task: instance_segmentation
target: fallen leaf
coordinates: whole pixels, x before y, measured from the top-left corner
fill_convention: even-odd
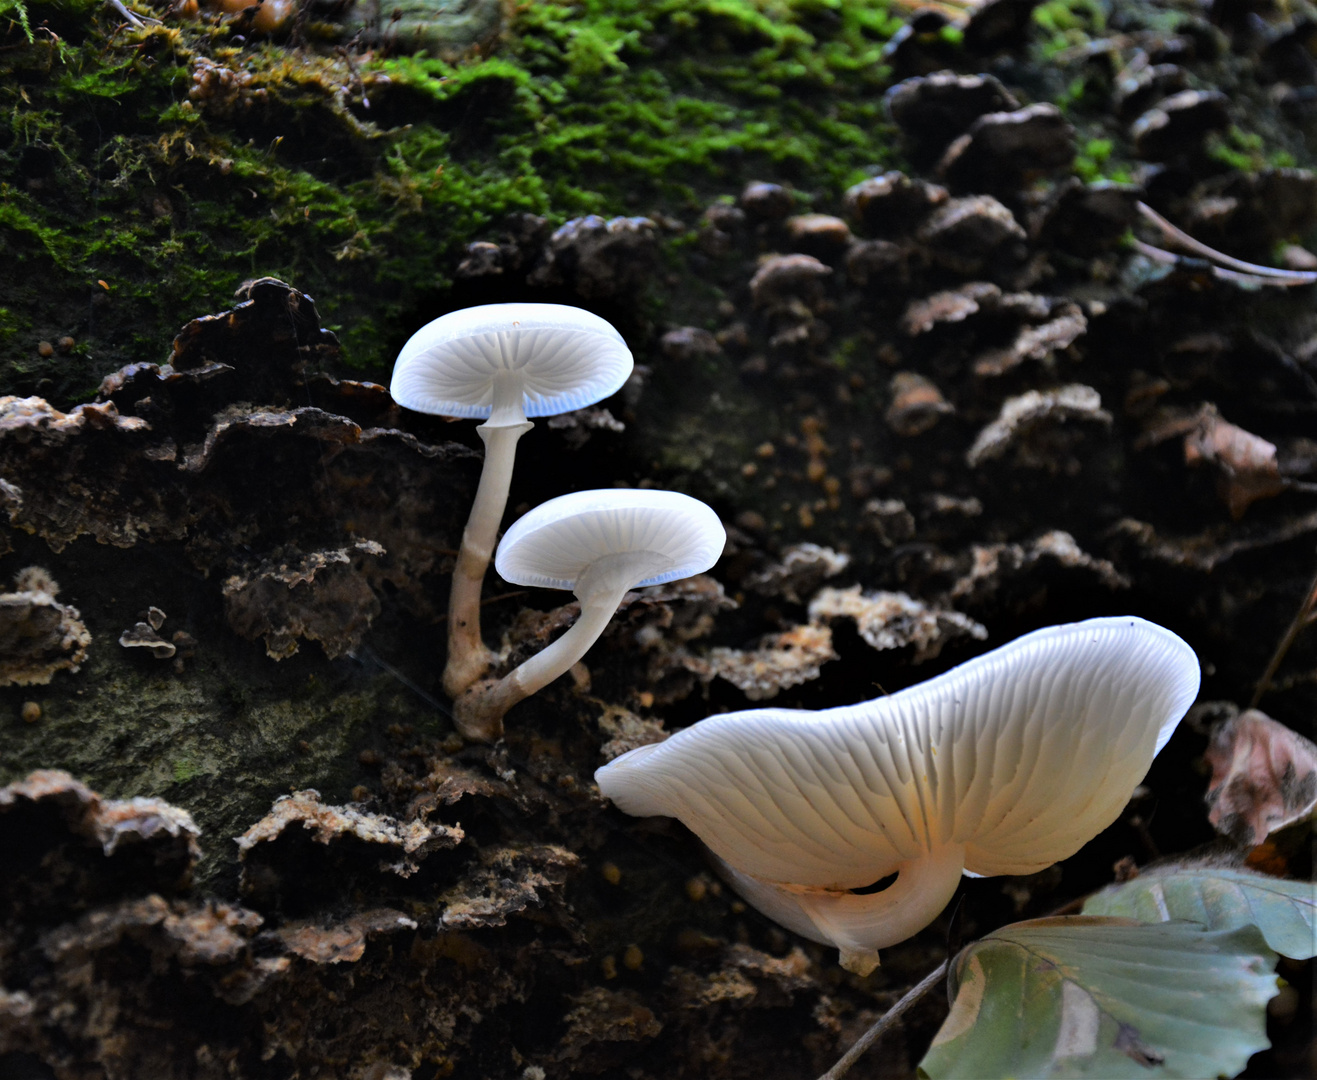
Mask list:
[[[1270,949],[1296,959],[1310,959],[1317,951],[1317,898],[1311,882],[1281,879],[1243,869],[1204,863],[1196,865],[1165,865],[1146,870],[1127,882],[1110,886],[1088,898],[1083,907],[1084,915],[1133,918],[1147,923],[1182,921],[1196,923],[1209,930],[1231,930],[1251,925],[1260,929]]]
[[[1206,796],[1210,821],[1218,831],[1250,846],[1260,844],[1269,834],[1312,813],[1317,804],[1317,745],[1257,710],[1249,710],[1217,726],[1205,756],[1213,772]]]
[[[995,1077],[1075,1077],[1128,1078],[1234,1076],[1253,1053],[1267,1046],[1264,1008],[1277,989],[1273,969],[1276,957],[1255,925],[1213,931],[1187,921],[1142,925],[1128,919],[1084,915],[1038,919],[1002,927],[965,949],[952,963],[948,978],[954,1005],[917,1071],[929,1080]]]
[[[1279,472],[1276,445],[1222,419],[1213,406],[1204,409],[1197,425],[1184,438],[1184,455],[1186,464],[1193,465],[1203,462],[1214,464],[1218,471],[1217,488],[1233,519],[1239,520],[1252,502],[1277,495],[1286,488]]]

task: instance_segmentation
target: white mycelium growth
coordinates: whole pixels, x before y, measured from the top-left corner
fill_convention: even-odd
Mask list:
[[[961,875],[1030,874],[1069,856],[1114,821],[1198,692],[1199,670],[1193,651],[1171,631],[1135,617],[1118,617],[1045,628],[890,697],[818,712],[760,709],[711,717],[665,741],[626,753],[595,773],[601,790],[628,814],[676,816],[708,845],[739,892],[773,919],[808,938],[839,947],[844,967],[864,973],[877,965],[877,950],[901,941],[931,922],[951,898]],[[894,873],[898,879],[881,892],[853,893]]]
[[[611,489],[579,492],[554,499],[530,511],[507,531],[497,551],[496,566],[501,576],[515,584],[573,590],[581,602],[580,618],[563,636],[496,683],[475,687],[456,702],[455,719],[463,735],[490,740],[502,732],[501,719],[508,709],[564,673],[581,658],[607,626],[627,590],[689,576],[709,569],[721,554],[727,536],[716,514],[705,503],[672,491]]]
[[[403,347],[392,374],[391,394],[403,406],[432,414],[488,418],[477,429],[487,448],[482,474],[453,575],[449,607],[448,657],[444,675],[445,690],[456,698],[487,670],[491,658],[481,639],[479,624],[480,591],[507,500],[517,441],[532,425],[527,417],[559,414],[589,405],[616,392],[632,372],[633,359],[620,334],[604,319],[578,308],[556,304],[510,303],[473,307],[448,314],[422,327]]]

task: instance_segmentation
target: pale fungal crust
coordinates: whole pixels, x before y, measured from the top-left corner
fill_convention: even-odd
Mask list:
[[[472,418],[489,418],[493,410],[496,378],[502,373],[514,373],[520,383],[525,417],[549,416],[578,409],[610,396],[620,388],[633,370],[632,356],[619,332],[602,318],[580,308],[544,303],[506,303],[478,306],[450,313],[422,327],[404,346],[396,362],[390,390],[394,399],[407,408],[427,413]]]
[[[511,583],[544,588],[575,589],[582,574],[603,559],[624,555],[637,561],[628,588],[657,585],[703,572],[713,565],[723,550],[726,534],[716,513],[704,503],[676,492],[647,489],[608,489],[578,492],[550,500],[529,512],[506,530],[494,562],[500,575]]]
[[[239,849],[239,859],[248,866],[243,869],[244,880],[249,879],[250,857],[259,845],[275,841],[297,824],[308,832],[316,843],[328,845],[346,836],[380,848],[382,856],[379,867],[405,878],[417,872],[420,862],[432,852],[456,847],[466,837],[460,825],[451,826],[415,819],[405,822],[386,815],[370,813],[353,805],[340,806],[324,803],[316,789],[306,789],[276,798],[269,813],[234,839]]]
[[[766,708],[712,717],[656,745],[639,747],[596,772],[600,790],[628,814],[677,816],[709,846],[741,894],[776,920],[809,938],[840,947],[845,966],[864,972],[877,964],[877,950],[904,939],[931,922],[950,898],[962,872],[978,875],[1029,874],[1069,856],[1114,821],[1198,692],[1199,668],[1192,650],[1171,632],[1135,617],[1097,619],[1039,630],[924,683],[873,701],[816,712]],[[878,892],[852,893],[895,873],[896,883]]]

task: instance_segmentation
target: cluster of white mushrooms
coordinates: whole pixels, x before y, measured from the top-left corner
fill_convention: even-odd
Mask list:
[[[427,324],[407,341],[395,366],[390,393],[404,407],[431,414],[486,418],[477,429],[486,447],[483,469],[453,573],[448,616],[448,653],[443,679],[459,731],[468,738],[492,742],[503,733],[503,717],[510,708],[569,670],[600,636],[628,590],[689,576],[709,569],[724,550],[725,532],[714,511],[696,499],[671,491],[611,489],[578,492],[545,502],[517,521],[500,542],[494,562],[502,578],[515,584],[573,590],[581,603],[581,617],[565,635],[502,679],[486,678],[495,658],[482,640],[479,617],[481,589],[506,506],[517,442],[533,425],[527,417],[555,415],[581,408],[616,393],[632,372],[633,358],[620,334],[607,321],[585,310],[556,304],[520,303],[486,305],[457,311]]]
[[[632,750],[597,771],[599,789],[628,814],[676,816],[704,842],[721,874],[762,913],[803,936],[839,948],[843,967],[865,975],[878,964],[878,950],[904,940],[932,922],[951,899],[961,877],[1032,873],[1070,856],[1114,821],[1199,691],[1199,666],[1191,647],[1168,630],[1138,618],[1118,616],[1041,629],[924,683],[873,701],[819,711],[757,709],[711,717],[659,743]],[[392,392],[401,404],[424,412],[488,418],[479,428],[488,453],[454,573],[444,685],[464,736],[490,741],[500,736],[506,711],[569,669],[601,634],[627,590],[699,573],[714,565],[726,533],[709,506],[675,492],[626,489],[578,492],[549,501],[526,514],[506,532],[494,561],[501,576],[517,584],[574,590],[581,602],[581,617],[564,635],[501,680],[486,677],[493,659],[479,635],[479,593],[505,506],[516,443],[535,417],[582,407],[616,392],[631,371],[632,357],[615,328],[587,311],[557,305],[503,303],[459,311],[428,324],[407,343],[395,369]]]

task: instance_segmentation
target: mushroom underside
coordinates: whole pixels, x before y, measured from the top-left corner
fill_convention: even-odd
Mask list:
[[[667,739],[620,756],[595,774],[601,790],[628,814],[677,816],[721,859],[737,889],[774,919],[844,949],[871,949],[900,940],[933,919],[963,871],[978,876],[1031,873],[1068,857],[1114,821],[1197,693],[1199,678],[1195,654],[1175,634],[1134,617],[1091,620],[1037,631],[917,686],[869,702],[817,712],[763,709],[712,717]],[[925,873],[929,897],[943,896],[937,907],[918,918],[891,905]],[[850,894],[899,869],[893,888],[868,895]]]

